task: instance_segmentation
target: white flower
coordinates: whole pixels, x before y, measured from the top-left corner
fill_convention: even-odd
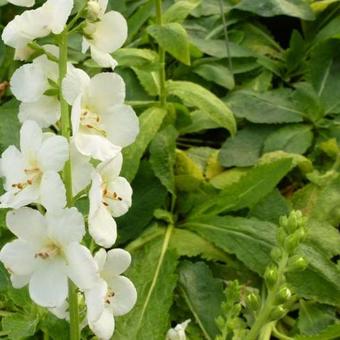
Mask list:
[[[100,73],[91,78],[83,71],[78,69],[73,69],[67,75],[63,82],[63,94],[67,102],[72,106],[72,110],[71,114],[74,142],[78,150],[84,155],[89,156],[102,161],[108,160],[116,156],[121,150],[121,148],[131,144],[135,139],[139,130],[139,124],[138,119],[133,109],[129,105],[124,105],[125,93],[125,85],[123,80],[119,75],[112,73]]]
[[[120,316],[129,312],[135,304],[137,299],[137,292],[132,282],[127,278],[121,275],[129,266],[131,262],[131,257],[129,253],[122,249],[114,249],[106,252],[103,248],[96,253],[94,258],[99,268],[102,279],[94,288],[85,292],[86,303],[88,310],[88,320],[90,329],[102,340],[107,340],[111,338],[114,331],[115,323],[114,316]]]
[[[123,45],[127,38],[127,23],[124,17],[119,12],[111,11],[105,13],[108,1],[106,0],[91,0],[88,4],[88,10],[90,15],[94,20],[88,21],[84,29],[84,35],[82,47],[82,52],[85,53],[90,48],[92,58],[99,66],[106,67],[111,67],[113,70],[117,64],[110,54],[117,50]]]
[[[117,234],[116,227],[116,223],[113,217],[118,217],[126,213],[131,206],[132,190],[131,186],[125,178],[118,176],[121,170],[123,159],[121,154],[119,154],[114,158],[106,162],[99,164],[92,176],[92,183],[89,195],[90,207],[88,223],[89,221],[89,232],[96,243],[103,247],[108,248],[112,246],[116,240]]]
[[[8,2],[18,6],[27,7],[31,7],[35,4],[35,0],[7,0]]]
[[[73,7],[73,0],[48,0],[39,8],[31,10],[27,10],[20,15],[18,15],[3,29],[2,38],[5,44],[16,49],[15,55],[15,59],[25,60],[33,51],[28,46],[29,43],[38,38],[45,37],[51,33],[58,34],[62,32]]]
[[[51,134],[43,134],[39,126],[34,121],[26,121],[23,125],[20,132],[20,152],[15,146],[11,146],[4,151],[0,164],[2,177],[5,177],[4,187],[7,192],[0,197],[0,207],[17,209],[31,203],[39,203],[49,210],[64,208],[66,201],[65,192],[65,188],[58,172],[62,170],[66,161],[69,157],[68,143],[64,137]]]
[[[53,212],[47,212],[45,217],[36,210],[25,207],[15,211],[10,211],[7,215],[7,224],[10,231],[17,236],[15,240],[6,244],[0,252],[0,259],[11,274],[11,279],[16,288],[29,284],[29,295],[36,304],[51,308],[58,308],[64,304],[68,294],[68,277],[82,290],[91,289],[98,280],[98,268],[90,252],[86,247],[79,244],[85,233],[84,221],[82,215],[74,208],[60,210]]]
[[[190,322],[191,320],[189,319],[178,325],[177,324],[175,328],[171,328],[167,333],[166,340],[186,340],[186,337],[185,330]]]

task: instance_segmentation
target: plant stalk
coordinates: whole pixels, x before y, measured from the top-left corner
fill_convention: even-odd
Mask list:
[[[62,94],[62,82],[65,77],[67,72],[68,52],[68,32],[66,28],[61,34],[59,38],[59,47],[60,51],[59,58],[59,97],[61,109],[61,133],[70,143],[71,131],[71,125],[69,107]],[[77,290],[76,286],[69,280],[68,286],[69,288],[69,303],[70,325],[70,340],[80,340],[79,314]],[[66,190],[67,207],[72,207],[73,203],[71,162],[69,159],[65,164],[63,172],[63,178]]]

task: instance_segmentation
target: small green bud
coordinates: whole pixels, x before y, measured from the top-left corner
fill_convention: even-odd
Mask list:
[[[271,321],[273,321],[281,319],[288,311],[283,305],[278,305],[280,306],[275,307],[271,313],[270,317]]]
[[[288,260],[287,270],[288,272],[297,271],[302,271],[306,269],[308,265],[308,264],[304,257],[303,257],[299,255],[295,255]]]
[[[265,280],[268,287],[269,288],[273,287],[277,281],[278,279],[278,272],[277,268],[273,265],[269,266],[268,266],[265,272],[264,277]]]
[[[260,305],[260,300],[259,295],[254,293],[251,293],[247,295],[246,300],[246,304],[248,308],[252,311],[256,312],[259,309]]]
[[[291,291],[288,287],[284,286],[279,290],[279,291],[276,297],[276,301],[280,304],[282,304],[288,302],[292,296],[292,292]]]
[[[278,247],[274,247],[271,252],[271,258],[276,262],[277,262],[281,259],[282,255],[282,250]]]
[[[300,243],[300,236],[294,233],[294,234],[288,236],[285,241],[284,243],[284,247],[286,251],[290,254],[294,253],[294,252],[299,245]]]
[[[221,329],[224,327],[225,323],[226,322],[222,316],[218,316],[215,321],[218,327]]]
[[[279,223],[281,227],[285,228],[288,226],[289,220],[288,222],[288,217],[286,216],[281,216],[279,220]]]
[[[288,235],[287,234],[284,228],[279,228],[277,232],[277,241],[280,246],[284,246],[285,241]]]
[[[299,211],[292,211],[288,217],[288,224],[284,226],[284,227],[289,235],[290,234],[294,232],[305,224],[305,219],[302,214],[302,212],[298,210]]]
[[[98,18],[101,12],[101,8],[99,2],[96,0],[89,0],[87,4],[87,19],[92,22],[93,22],[99,19]]]

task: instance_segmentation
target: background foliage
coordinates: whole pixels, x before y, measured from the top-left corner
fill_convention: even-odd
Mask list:
[[[133,263],[128,275],[136,285],[139,296],[137,305],[128,315],[118,318],[114,339],[163,339],[170,326],[191,318],[187,331],[189,339],[214,339],[220,333],[215,319],[223,313],[222,303],[226,300],[223,289],[231,281],[237,279],[241,287],[241,303],[244,307],[244,294],[255,289],[261,291],[263,273],[270,260],[270,252],[276,243],[276,231],[279,217],[294,209],[301,209],[307,218],[308,236],[298,251],[308,259],[309,266],[304,272],[291,274],[288,279],[298,297],[289,314],[278,323],[278,329],[295,339],[323,340],[339,338],[340,274],[339,268],[340,178],[340,3],[336,0],[309,1],[305,0],[190,0],[164,0],[164,26],[156,25],[154,0],[111,0],[110,7],[124,14],[128,18],[129,36],[126,46],[114,54],[119,63],[117,70],[127,82],[127,99],[139,114],[141,130],[136,142],[125,150],[123,175],[132,181],[134,191],[133,206],[127,215],[118,219],[119,233],[118,245],[126,248],[132,253]],[[47,328],[52,339],[67,339],[67,325],[30,302],[26,290],[11,289],[5,268],[0,267],[0,312],[2,329],[0,334],[12,339],[35,338]],[[13,51],[0,43],[0,151],[18,141],[17,103],[5,84],[20,63],[12,61]],[[166,51],[167,107],[159,107],[158,98],[160,90],[158,45]],[[91,73],[98,69],[93,61],[76,51],[80,43],[79,36],[73,35],[70,58]],[[0,0],[1,28],[21,10]],[[1,244],[11,238],[4,224],[5,211],[0,211]],[[251,324],[250,314],[244,308],[242,320]],[[87,202],[79,200],[79,207],[86,213]],[[233,339],[243,339],[234,329]],[[76,0],[76,8],[82,5],[83,0]]]

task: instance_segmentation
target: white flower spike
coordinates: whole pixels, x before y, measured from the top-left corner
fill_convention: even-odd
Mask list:
[[[74,69],[69,72],[63,82],[63,94],[68,103],[72,106],[72,125],[74,142],[77,148],[83,155],[92,157],[101,161],[106,161],[113,158],[120,152],[122,148],[132,143],[135,139],[139,131],[139,121],[133,109],[129,105],[124,105],[125,95],[125,85],[123,80],[119,75],[112,73],[100,73],[91,78],[83,71],[78,69]]]
[[[94,257],[99,269],[102,280],[95,286],[91,290],[85,291],[85,295],[88,312],[88,318],[89,326],[94,333],[102,340],[109,340],[112,336],[115,326],[115,322],[114,317],[123,315],[129,312],[135,304],[137,299],[137,292],[132,282],[127,278],[121,275],[129,266],[131,262],[131,257],[129,253],[122,249],[114,249],[106,252],[103,248],[96,253]]]
[[[48,134],[43,134],[39,126],[34,121],[26,121],[23,125],[20,132],[20,152],[15,146],[11,146],[3,153],[0,165],[1,167],[1,174],[5,178],[4,187],[7,192],[0,197],[0,207],[17,209],[31,203],[37,203],[41,204],[48,210],[62,209],[66,203],[65,188],[58,172],[62,170],[69,157],[68,143],[65,137]]]
[[[99,279],[97,266],[90,252],[86,247],[79,244],[85,233],[84,221],[82,216],[75,208],[65,209],[53,212],[47,212],[45,217],[36,210],[25,207],[15,211],[10,211],[7,215],[7,224],[10,231],[17,236],[16,240],[8,243],[1,249],[0,259],[11,274],[11,279],[14,285],[18,288],[28,284],[30,296],[34,302],[41,306],[52,308],[60,308],[65,302],[68,292],[68,277],[82,290],[91,289]]]
[[[119,12],[111,11],[105,13],[108,1],[106,0],[92,0],[88,2],[88,9],[89,15],[92,20],[88,20],[84,30],[84,35],[82,47],[82,52],[85,53],[90,48],[92,58],[100,67],[109,67],[113,69],[116,67],[117,63],[110,54],[117,50],[123,45],[127,38],[127,23],[124,17]]]
[[[90,234],[98,245],[108,248],[112,246],[116,240],[117,234],[116,227],[116,223],[113,217],[118,217],[126,213],[131,206],[132,192],[132,188],[126,179],[118,176],[121,170],[123,159],[121,154],[119,153],[116,157],[109,161],[100,164],[92,176],[92,185],[89,193],[90,209],[88,221]]]
[[[191,320],[189,319],[180,324],[177,324],[175,328],[171,328],[167,333],[166,340],[186,340],[186,336],[185,331],[187,327]]]

